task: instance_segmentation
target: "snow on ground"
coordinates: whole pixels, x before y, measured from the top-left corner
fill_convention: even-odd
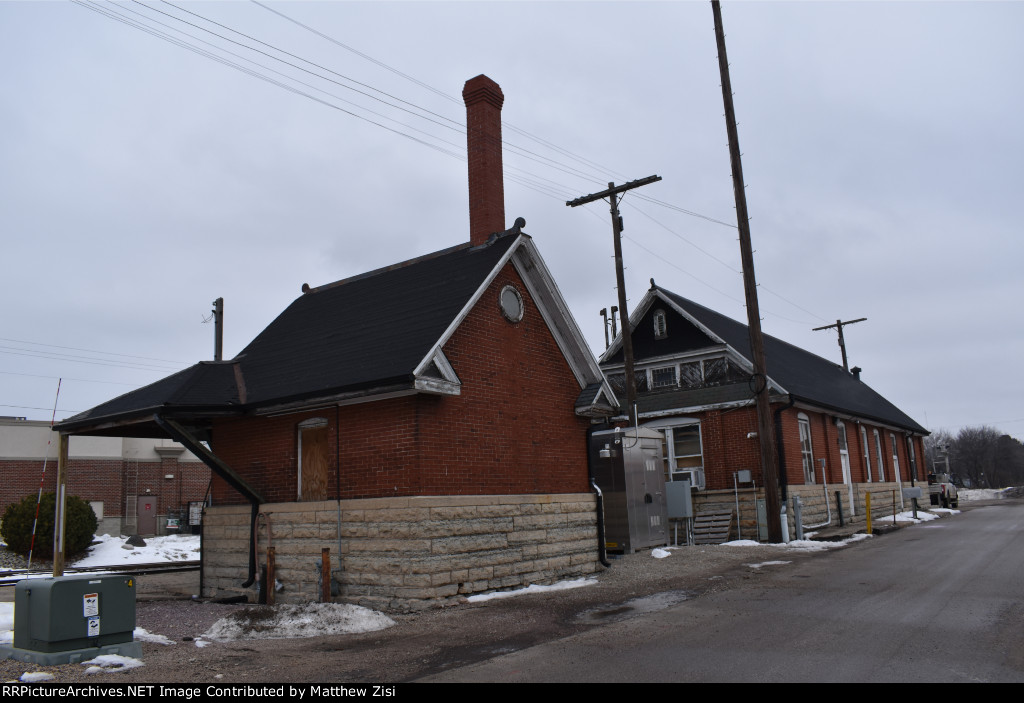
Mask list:
[[[19,679],[19,681],[27,683],[34,683],[48,681],[55,679],[54,674],[46,672],[25,672]]]
[[[511,597],[528,594],[541,593],[593,585],[597,585],[597,580],[593,578],[584,578],[572,580],[563,581],[550,585],[531,585],[524,588],[510,591],[503,591],[481,594],[470,596],[466,599],[469,602],[480,602],[495,599]]]
[[[395,622],[384,614],[357,605],[325,603],[310,603],[302,605],[287,605],[247,608],[217,621],[202,637],[206,640],[222,642],[249,639],[303,638],[325,635],[362,633],[380,630],[393,626]]]
[[[127,545],[125,537],[113,537],[106,534],[93,537],[98,543],[89,548],[86,556],[72,563],[72,567],[84,567],[146,563],[189,561],[199,560],[200,541],[198,535],[173,535],[145,538],[145,547],[134,547]]]
[[[787,543],[774,544],[762,543],[752,540],[736,540],[724,543],[724,546],[741,547],[757,547],[798,551],[824,551],[844,546],[871,537],[871,535],[863,534],[856,534],[846,539],[838,541],[793,540]]]
[[[136,627],[133,633],[133,639],[137,641],[146,641],[159,644],[168,645],[172,645],[176,643],[163,635],[151,633],[144,628]]]
[[[141,660],[116,654],[110,654],[108,655],[100,655],[95,658],[81,663],[84,665],[89,665],[85,672],[87,674],[93,674],[105,672],[114,672],[125,671],[145,665]]]
[[[996,499],[1003,498],[1005,493],[1011,489],[1006,488],[1002,489],[958,489],[958,495],[959,499],[969,501],[991,500]]]
[[[776,560],[774,561],[769,561],[753,564],[745,564],[745,566],[756,569],[759,569],[765,566],[782,565],[793,563],[789,561],[782,561]]]

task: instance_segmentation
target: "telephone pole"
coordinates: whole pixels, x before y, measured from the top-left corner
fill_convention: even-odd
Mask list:
[[[776,544],[782,541],[781,515],[782,509],[778,475],[778,459],[769,398],[769,387],[758,303],[745,191],[736,123],[720,5],[719,0],[712,0],[716,38],[730,154],[740,242],[750,344],[752,353],[753,380],[757,413],[762,472],[765,491],[769,541]]]
[[[848,361],[843,332],[843,326],[852,324],[867,320],[867,318],[859,318],[859,319],[848,321],[837,320],[836,324],[815,328],[811,331],[818,331],[833,328],[838,329],[838,343],[841,349],[843,365],[844,371],[849,371]]]
[[[213,302],[214,308],[212,312],[214,317],[215,329],[215,348],[214,361],[222,361],[223,337],[223,325],[224,301],[221,296]]]
[[[608,185],[608,190],[585,196],[566,202],[567,206],[574,207],[608,197],[610,202],[610,209],[613,228],[613,238],[620,317],[622,324],[623,347],[627,396],[627,405],[626,410],[631,424],[637,424],[636,401],[636,391],[632,342],[625,288],[621,245],[622,219],[618,211],[618,202],[617,195],[631,189],[662,180],[659,176],[654,175],[633,181],[617,186],[612,181]]]

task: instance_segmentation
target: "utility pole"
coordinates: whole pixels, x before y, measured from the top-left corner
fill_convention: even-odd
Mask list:
[[[837,328],[838,332],[838,343],[841,349],[844,371],[849,371],[848,361],[843,332],[843,326],[852,324],[867,320],[867,318],[859,318],[859,319],[848,321],[837,320],[836,324],[815,328],[811,331],[818,331],[833,328]]]
[[[758,302],[741,159],[720,5],[719,0],[712,0],[718,56],[728,137],[739,233],[750,343],[752,352],[753,378],[758,424],[758,434],[766,502],[769,541],[776,544],[782,541],[781,515],[782,509],[778,475],[778,459],[770,405],[768,381]]]
[[[215,348],[214,361],[222,361],[223,335],[223,324],[224,302],[222,296],[213,301],[214,308],[212,312],[214,317],[215,331]]]
[[[610,209],[613,228],[613,238],[620,317],[622,324],[623,343],[627,397],[627,413],[631,424],[637,424],[636,401],[636,391],[632,342],[625,288],[621,246],[622,219],[618,212],[617,195],[625,191],[662,180],[659,176],[654,175],[633,181],[617,186],[611,181],[608,185],[608,190],[585,196],[566,202],[567,206],[574,207],[608,197],[610,202]]]

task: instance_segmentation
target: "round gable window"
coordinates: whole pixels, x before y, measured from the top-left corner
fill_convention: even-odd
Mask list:
[[[499,302],[502,313],[507,320],[513,323],[521,321],[524,315],[524,304],[521,296],[517,289],[511,285],[506,285],[502,290],[499,297]]]

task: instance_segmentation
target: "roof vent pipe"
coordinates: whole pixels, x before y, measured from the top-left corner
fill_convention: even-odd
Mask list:
[[[499,85],[485,75],[480,75],[465,82],[463,96],[467,112],[467,146],[469,193],[470,241],[474,247],[486,244],[491,234],[503,231],[505,226],[502,155],[501,114],[504,97]]]
[[[856,380],[860,381],[860,376],[862,369],[859,367],[854,366],[851,370],[851,372]]]

